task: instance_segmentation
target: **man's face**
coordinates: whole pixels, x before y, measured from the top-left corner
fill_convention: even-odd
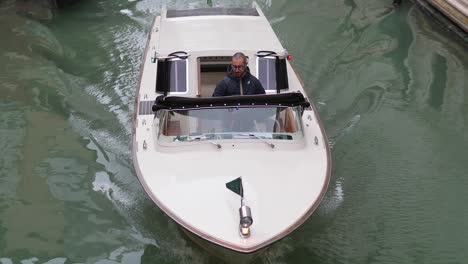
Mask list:
[[[241,78],[243,75],[245,71],[246,65],[245,60],[242,58],[233,58],[232,61],[232,73],[235,78]]]

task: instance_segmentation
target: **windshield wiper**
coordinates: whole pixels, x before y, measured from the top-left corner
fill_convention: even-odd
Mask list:
[[[254,134],[240,134],[238,135],[245,136],[246,136],[250,138],[254,138],[257,139],[266,144],[272,148],[275,148],[275,145],[272,143],[268,141],[263,137],[260,137]]]
[[[205,135],[200,135],[196,136],[189,136],[186,141],[192,142],[193,141],[201,141],[199,142],[205,141],[214,145],[219,149],[223,148],[222,147],[222,145],[218,143],[212,141],[208,139],[209,138]]]

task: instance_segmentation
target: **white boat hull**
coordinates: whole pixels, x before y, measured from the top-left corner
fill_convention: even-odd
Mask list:
[[[145,53],[135,105],[133,137],[133,161],[139,179],[146,192],[157,205],[170,217],[184,228],[197,236],[218,246],[242,253],[249,253],[259,250],[284,237],[303,223],[318,206],[326,191],[330,177],[331,167],[330,152],[327,139],[316,110],[313,106],[305,110],[302,116],[302,123],[304,136],[302,140],[275,140],[275,149],[257,139],[219,141],[220,148],[205,142],[190,142],[175,146],[168,146],[158,142],[157,137],[160,120],[148,109],[158,94],[154,90],[156,66],[149,58],[158,50],[160,27],[170,22],[163,22],[159,16],[153,25]],[[224,186],[229,182],[242,176],[244,192],[244,203],[251,207],[253,220],[250,237],[242,237],[239,233],[239,217],[240,197]],[[302,83],[289,61],[287,65],[290,90],[304,92]],[[233,52],[220,50],[211,52],[224,56]],[[188,79],[189,83],[197,83],[196,74],[192,74]],[[178,23],[194,23],[184,19],[179,20],[175,19],[173,27]],[[189,59],[189,64],[196,68],[197,59]],[[206,18],[201,18],[201,23],[206,23]],[[276,37],[268,24],[268,30]],[[276,39],[275,46],[279,45]]]

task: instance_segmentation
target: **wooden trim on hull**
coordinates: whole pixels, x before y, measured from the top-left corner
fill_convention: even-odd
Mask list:
[[[314,110],[314,114],[322,133],[327,155],[327,166],[325,183],[318,198],[310,208],[296,222],[279,234],[262,243],[252,247],[241,247],[216,238],[206,234],[185,222],[176,215],[153,195],[149,187],[144,179],[138,162],[137,155],[138,147],[136,143],[136,131],[138,120],[139,95],[145,63],[147,59],[148,49],[149,49],[151,37],[156,19],[155,17],[152,25],[150,34],[149,34],[145,50],[145,53],[140,72],[137,91],[135,101],[133,121],[132,152],[132,156],[135,169],[141,185],[147,194],[159,208],[176,222],[184,228],[206,240],[222,247],[242,253],[251,253],[267,246],[283,238],[297,228],[306,221],[318,206],[327,190],[331,173],[331,156],[327,138],[322,124],[318,116],[317,110],[313,104],[310,104]],[[295,72],[298,78],[300,79],[299,75]]]

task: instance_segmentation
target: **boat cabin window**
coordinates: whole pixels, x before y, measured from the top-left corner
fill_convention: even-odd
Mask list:
[[[156,91],[160,93],[166,92],[174,94],[183,94],[187,92],[188,88],[188,78],[187,74],[188,70],[188,66],[187,59],[173,58],[175,59],[166,59],[158,60],[157,72],[156,85]]]
[[[228,108],[218,108],[182,110],[161,110],[158,114],[160,119],[158,139],[163,142],[169,143],[183,141],[206,140],[241,139],[266,139],[289,140],[297,140],[303,138],[303,131],[301,119],[301,107],[230,107]]]
[[[276,91],[279,86],[280,90],[288,89],[288,81],[287,74],[286,59],[278,59],[272,56],[268,56],[266,57],[261,57],[257,58],[257,71],[258,71],[257,75],[259,80],[266,91]]]
[[[231,57],[227,56],[211,56],[209,57],[201,57],[198,59],[199,67],[199,74],[200,78],[199,83],[199,88],[198,95],[202,97],[211,97],[217,85],[226,75],[228,68],[231,63]]]

